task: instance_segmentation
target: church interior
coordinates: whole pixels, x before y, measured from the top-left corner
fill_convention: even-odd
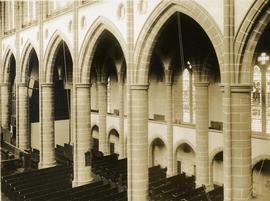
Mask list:
[[[266,0],[71,0],[52,0],[46,1],[28,0],[20,1],[0,1],[0,108],[1,158],[1,199],[5,201],[193,201],[268,201],[270,194],[270,1]]]

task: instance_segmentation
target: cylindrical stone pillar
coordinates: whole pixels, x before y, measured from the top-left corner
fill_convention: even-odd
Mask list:
[[[40,97],[41,95],[40,112],[41,110],[40,117],[40,162],[39,166],[42,168],[53,166],[56,164],[55,155],[55,135],[54,130],[55,132],[54,111],[54,85],[51,83],[41,84],[40,88],[41,92]]]
[[[172,176],[174,174],[173,169],[174,165],[173,148],[173,133],[172,114],[172,83],[166,83],[167,102],[166,107],[166,112],[167,130],[167,155],[167,168],[168,166],[167,174],[168,176]]]
[[[130,185],[129,188],[131,195],[132,201],[146,201],[148,196],[148,85],[132,85],[131,88],[131,131],[132,133],[130,137],[131,143],[129,147],[131,150],[131,154],[129,159],[131,164],[130,165],[128,171],[130,182],[129,180]]]
[[[9,84],[7,83],[2,83],[0,84],[1,88],[1,118],[2,128],[7,129],[9,128]]]
[[[125,157],[125,143],[124,126],[124,84],[121,80],[119,83],[119,157],[120,159]]]
[[[232,138],[231,143],[232,151],[231,165],[232,173],[231,177],[232,181],[232,201],[246,201],[251,199],[252,185],[252,171],[251,148],[251,98],[250,94],[251,90],[251,86],[247,85],[232,85],[231,88],[231,138]],[[226,143],[223,148],[226,149]]]
[[[18,142],[18,147],[24,150],[25,149],[29,149],[30,147],[30,139],[29,120],[29,104],[28,89],[25,83],[17,83],[17,94],[18,94],[16,103],[18,104],[17,107],[17,122]]]
[[[107,84],[104,82],[98,82],[98,98],[99,116],[99,151],[100,151],[104,153],[104,155],[106,155],[108,154],[108,150],[107,137],[106,131],[107,119]]]
[[[209,119],[208,98],[208,87],[209,83],[207,82],[198,82],[196,83],[195,84],[195,88],[196,110],[196,185],[199,186],[204,185],[209,186],[210,182],[209,181],[209,153],[208,146],[209,148],[208,133]]]
[[[90,84],[76,84],[75,89],[75,94],[76,92],[75,99],[76,99],[74,107],[75,111],[74,112],[76,115],[75,119],[76,119],[75,125],[76,131],[74,134],[74,175],[73,186],[77,186],[82,185],[88,183],[92,181],[91,166],[86,164],[85,155],[86,152],[91,150],[91,132],[90,134],[91,126],[91,112],[90,89]]]

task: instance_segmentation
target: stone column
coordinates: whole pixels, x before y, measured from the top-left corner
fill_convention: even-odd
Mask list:
[[[209,83],[207,82],[196,82],[195,84],[195,88],[196,110],[196,185],[199,186],[203,185],[209,186],[209,154],[208,147],[209,143],[208,138],[209,114],[208,103],[208,87]]]
[[[99,151],[103,152],[105,156],[106,155],[108,154],[107,134],[106,132],[107,118],[107,83],[105,82],[98,82],[98,98],[99,116]]]
[[[146,201],[148,196],[148,135],[148,85],[132,85],[131,88],[131,132],[132,132],[130,145],[131,153],[129,160],[131,164],[128,169],[129,179],[130,184],[129,188],[131,195],[131,201]]]
[[[252,183],[252,172],[251,149],[251,95],[250,97],[251,86],[247,85],[234,84],[230,86],[230,91],[231,101],[230,99],[231,122],[225,122],[226,124],[230,123],[231,127],[231,136],[224,135],[224,159],[226,167],[231,169],[231,175],[225,175],[225,180],[227,177],[231,177],[231,184],[230,189],[225,189],[225,193],[227,191],[231,192],[231,201],[245,201],[251,199]],[[227,107],[227,102],[228,101],[224,100],[224,108]],[[229,142],[232,148],[228,150],[227,145]],[[224,129],[224,132],[226,132],[227,125]],[[230,155],[226,154],[231,151]],[[231,140],[226,139],[229,137]],[[231,158],[227,157],[231,155]]]
[[[250,94],[251,90],[251,86],[245,85],[235,85],[231,87],[231,112],[232,120],[231,124],[232,140],[232,198],[233,201],[243,201],[250,200],[251,196],[252,184],[252,171],[251,148],[251,96]]]
[[[18,94],[16,103],[17,103],[17,122],[18,142],[18,147],[24,150],[25,149],[29,149],[31,144],[30,142],[30,138],[29,119],[29,104],[28,89],[25,83],[17,83],[17,94]]]
[[[125,143],[124,126],[124,83],[121,79],[119,82],[119,157],[120,159],[125,157]]]
[[[76,115],[75,120],[76,118],[75,127],[76,131],[74,134],[74,171],[74,175],[73,186],[83,185],[92,181],[91,166],[86,166],[85,157],[85,152],[90,151],[91,149],[91,112],[90,89],[90,84],[75,84],[75,90],[74,112]]]
[[[9,129],[9,84],[7,83],[2,83],[0,84],[1,88],[1,118],[2,128],[7,129]]]
[[[166,93],[167,97],[166,112],[167,130],[167,155],[168,153],[167,160],[167,165],[168,169],[167,172],[167,176],[171,176],[174,174],[173,169],[174,165],[173,148],[173,131],[172,112],[172,83],[170,82],[166,82]]]
[[[40,87],[40,109],[41,107],[40,118],[40,162],[39,166],[42,168],[53,166],[56,164],[55,157],[55,135],[54,130],[55,132],[54,111],[54,84],[50,83],[45,83],[47,84],[41,84]]]

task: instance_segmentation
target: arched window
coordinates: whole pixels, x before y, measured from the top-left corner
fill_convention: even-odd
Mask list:
[[[269,135],[270,133],[270,66],[269,66],[266,73],[266,111],[267,109],[266,113],[267,117],[266,118],[266,130]]]
[[[107,111],[108,113],[112,113],[111,109],[112,111],[111,104],[111,82],[110,77],[108,77],[107,84],[107,106],[108,104]]]
[[[193,73],[191,74],[192,78],[192,112],[193,110],[192,115],[192,123],[194,123],[195,125],[196,121],[196,106],[195,91],[195,83],[194,85],[195,81],[195,77]]]
[[[190,72],[186,68],[183,72],[183,86],[182,95],[183,101],[182,99],[183,105],[183,122],[191,122],[191,117],[190,119],[191,114],[190,112],[191,108],[190,105]]]
[[[261,132],[262,130],[262,115],[261,108],[262,110],[261,103],[261,71],[258,65],[254,66],[253,79],[253,88],[251,100],[252,106],[251,105],[252,113],[252,130],[254,131]]]

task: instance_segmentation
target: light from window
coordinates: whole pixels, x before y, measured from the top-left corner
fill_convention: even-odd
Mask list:
[[[111,108],[112,110],[111,105],[111,82],[110,77],[108,77],[107,84],[107,106],[108,104],[107,111],[108,113],[112,113]]]
[[[259,67],[257,66],[254,67],[253,78],[253,88],[251,100],[252,106],[251,105],[252,125],[252,130],[254,131],[261,132],[262,127],[262,123],[261,100],[261,71]]]
[[[194,74],[191,74],[192,78],[192,108],[193,112],[192,117],[192,123],[194,123],[195,125],[196,121],[196,106],[195,91],[195,83],[194,85],[195,81],[195,77]]]
[[[183,72],[183,88],[182,93],[183,97],[183,121],[186,122],[190,122],[191,118],[190,117],[190,74],[188,70],[186,68]]]
[[[266,73],[266,111],[267,109],[266,113],[267,117],[266,118],[266,131],[269,135],[270,133],[270,66],[269,66]]]

